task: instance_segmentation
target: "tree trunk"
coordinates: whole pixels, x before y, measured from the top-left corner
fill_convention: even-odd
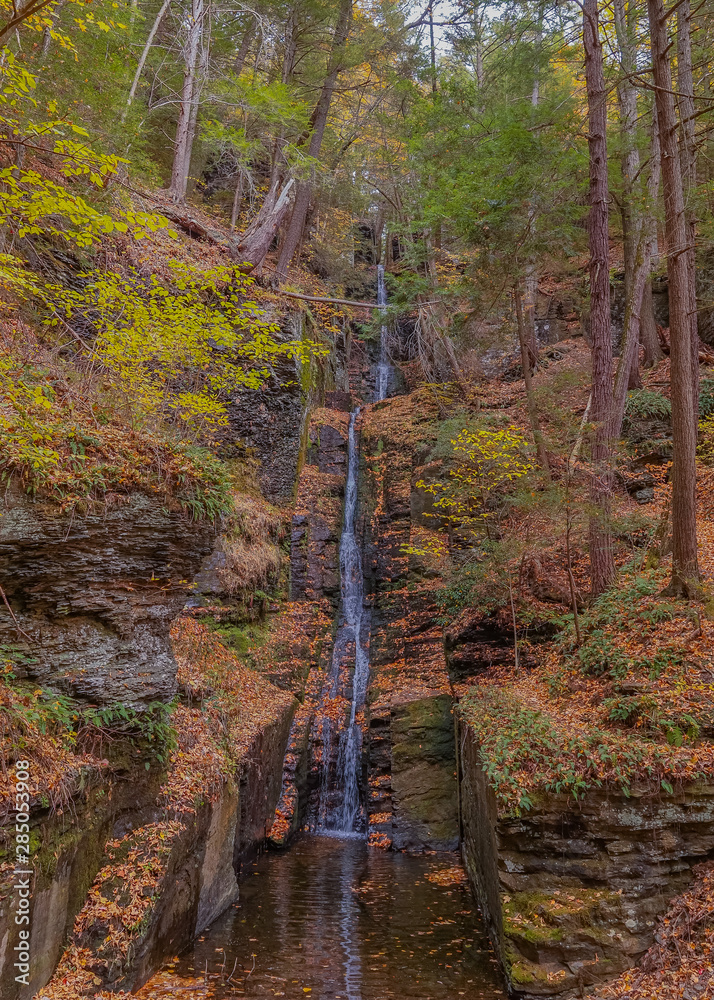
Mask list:
[[[699,345],[696,287],[696,223],[693,202],[697,184],[696,169],[695,115],[691,41],[691,13],[690,0],[682,0],[677,9],[677,84],[680,127],[681,131],[680,152],[683,185],[684,209],[687,238],[687,255],[689,287],[689,303],[693,365],[693,384],[694,420],[698,423],[699,369],[698,349]]]
[[[430,36],[430,52],[431,74],[432,93],[435,94],[437,90],[436,54],[433,12],[433,7],[430,2],[428,9]]]
[[[653,305],[652,282],[651,276],[645,283],[642,302],[640,321],[640,338],[644,349],[643,362],[643,367],[648,368],[653,367],[664,357],[657,332]]]
[[[337,78],[342,67],[343,50],[351,28],[353,13],[353,0],[341,0],[338,18],[334,33],[326,78],[323,83],[320,95],[311,117],[310,126],[310,136],[307,153],[311,158],[317,159],[319,155]],[[308,181],[303,181],[298,184],[292,213],[280,254],[276,269],[275,280],[279,285],[285,281],[289,264],[301,240],[312,194],[312,184]]]
[[[252,21],[245,30],[242,40],[234,61],[233,67],[233,71],[236,76],[240,76],[244,66],[250,47],[253,38],[255,33],[255,22]]]
[[[43,30],[41,54],[41,62],[43,65],[48,53],[51,45],[52,37],[52,32],[56,27],[58,21],[64,4],[64,0],[61,1],[54,9],[51,15],[51,26],[46,26]]]
[[[622,203],[625,273],[625,319],[623,327],[622,352],[615,382],[613,406],[612,438],[617,439],[621,433],[627,390],[640,387],[639,368],[639,343],[641,338],[643,295],[650,275],[651,216],[659,191],[659,154],[656,139],[653,135],[649,177],[647,184],[647,202],[644,206],[637,136],[638,126],[637,92],[630,79],[637,66],[637,54],[634,25],[628,21],[624,0],[615,0],[614,6],[616,30],[623,78],[618,87],[618,93],[621,111],[623,196]],[[648,305],[651,311],[651,293]],[[628,12],[632,17],[632,6]]]
[[[536,263],[532,260],[526,264],[525,273],[523,305],[527,349],[531,371],[535,370],[538,360],[538,347],[536,329],[536,315],[538,284],[538,273]],[[534,109],[539,105],[540,81],[540,52],[542,44],[544,10],[542,2],[539,6],[536,28],[536,63],[534,67],[533,80],[531,95],[531,105]],[[531,207],[529,211],[529,226],[534,227],[536,211]]]
[[[204,12],[204,0],[192,0],[192,8],[184,54],[185,69],[175,141],[171,183],[168,192],[177,203],[184,201],[186,192],[187,172],[185,168],[187,157],[190,161],[190,130],[200,42],[202,35]]]
[[[279,181],[277,180],[269,192],[258,216],[243,236],[238,246],[238,252],[242,262],[247,264],[254,269],[261,265],[279,228],[290,209],[290,195],[295,181],[290,178],[278,196]]]
[[[649,236],[640,218],[638,245],[635,252],[626,303],[623,333],[623,348],[617,371],[613,395],[612,422],[610,432],[612,440],[619,438],[622,428],[628,388],[636,388],[638,384],[632,385],[632,371],[638,372],[637,361],[639,350],[640,317],[644,290],[649,274]]]
[[[208,70],[208,47],[203,37],[198,71],[194,80],[188,136],[185,151],[183,187],[184,197],[187,192],[190,173],[190,167],[196,131],[202,86],[206,78]]]
[[[239,168],[238,176],[235,189],[231,215],[230,230],[234,233],[236,224],[243,198],[244,182],[244,177],[243,168]]]
[[[673,549],[673,574],[669,589],[671,593],[689,595],[699,578],[696,521],[696,453],[697,425],[694,419],[694,382],[689,273],[682,176],[677,139],[677,124],[668,51],[669,46],[663,0],[648,0],[648,6],[654,81],[661,150],[669,288],[671,363],[671,390],[673,441],[672,494]]]
[[[157,32],[170,4],[170,0],[164,0],[159,10],[148,36],[140,57],[127,100],[127,106],[122,115],[122,121],[126,118],[126,114],[134,99],[143,70],[150,50]]]
[[[520,288],[515,286],[513,292],[514,296],[520,349],[530,424],[536,446],[538,460],[546,476],[550,481],[550,467],[536,403],[533,391],[527,337],[527,331],[523,314]]]
[[[618,86],[618,96],[620,107],[620,127],[623,148],[621,165],[623,181],[622,210],[625,276],[624,281],[626,299],[630,298],[635,258],[639,244],[639,225],[641,217],[636,200],[636,188],[640,165],[640,158],[637,143],[637,93],[631,78],[636,66],[635,44],[630,32],[625,9],[625,0],[614,0],[614,16],[622,73],[622,78]]]
[[[602,49],[599,33],[597,0],[585,0],[583,8],[583,25],[589,126],[588,133],[590,180],[589,198],[590,288],[590,311],[592,354],[592,395],[591,418],[595,426],[592,442],[592,476],[591,497],[595,511],[590,519],[589,532],[592,593],[597,597],[613,583],[615,571],[610,521],[611,470],[610,465],[610,429],[613,397],[612,378],[612,341],[610,319],[607,146],[606,139],[607,112]]]
[[[637,63],[636,26],[632,21],[636,11],[631,4],[626,11],[625,0],[614,0],[614,16],[622,73],[622,78],[618,86],[618,95],[620,106],[620,124],[623,144],[622,165],[623,186],[622,209],[624,256],[625,319],[621,349],[621,360],[616,379],[612,434],[615,439],[620,435],[627,389],[640,387],[639,362],[640,319],[644,284],[649,272],[649,236],[646,232],[647,222],[642,204],[642,184],[640,178],[640,158],[638,146],[638,120],[637,91],[632,82]]]
[[[661,160],[656,107],[656,103],[653,107],[653,115],[650,157],[650,174],[648,182],[648,196],[652,209],[648,214],[646,221],[649,234],[649,243],[650,267],[659,264],[658,226],[655,211],[658,196],[661,173]],[[644,288],[640,325],[640,339],[644,349],[643,366],[647,368],[655,366],[664,356],[659,339],[654,312],[651,274]]]

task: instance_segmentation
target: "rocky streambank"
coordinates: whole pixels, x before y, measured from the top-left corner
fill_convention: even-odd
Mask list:
[[[103,988],[126,991],[144,982],[168,954],[183,947],[237,897],[236,867],[242,857],[263,842],[279,795],[283,756],[295,699],[240,665],[206,629],[190,619],[174,624],[190,591],[189,584],[212,547],[217,526],[193,522],[140,495],[100,514],[74,518],[28,498],[7,495],[1,523],[5,641],[22,687],[11,689],[10,737],[31,762],[30,844],[33,870],[29,984],[10,976],[19,927],[15,924],[11,824],[3,823],[0,905],[0,970],[5,998],[67,996],[68,983],[78,997]],[[4,816],[12,815],[12,786],[7,773],[2,782]],[[30,682],[49,694],[39,702],[24,692]],[[76,732],[70,740],[51,735],[63,722]],[[47,722],[33,723],[41,710]]]
[[[485,774],[476,738],[467,723],[459,727],[463,858],[515,993],[524,998],[582,996],[633,966],[654,943],[659,918],[665,914],[672,898],[682,893],[692,881],[694,867],[714,853],[714,785],[705,782],[682,786],[674,795],[665,795],[650,782],[633,787],[627,796],[615,788],[592,790],[576,801],[572,795],[540,794],[529,811],[518,817],[499,807]]]

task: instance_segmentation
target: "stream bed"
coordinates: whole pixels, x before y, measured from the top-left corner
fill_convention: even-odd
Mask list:
[[[192,947],[142,989],[141,998],[169,996],[231,998],[283,997],[316,1000],[432,1000],[461,997],[506,1000],[501,978],[456,854],[408,855],[368,848],[361,838],[305,837],[284,853],[268,853],[243,868],[240,900],[202,934]]]

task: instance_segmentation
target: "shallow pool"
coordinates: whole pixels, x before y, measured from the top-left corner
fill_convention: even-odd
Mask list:
[[[154,979],[141,996],[195,996],[261,998],[269,997],[304,998],[311,1000],[438,1000],[442,998],[506,998],[495,958],[484,936],[482,925],[456,854],[412,855],[369,849],[363,841],[312,837],[301,840],[285,853],[269,853],[243,868],[240,901],[207,929],[193,947]]]

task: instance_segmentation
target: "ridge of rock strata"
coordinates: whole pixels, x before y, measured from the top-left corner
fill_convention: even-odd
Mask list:
[[[366,409],[361,430],[363,473],[361,506],[365,544],[365,572],[372,596],[371,672],[367,713],[367,753],[369,838],[373,845],[403,849],[455,849],[459,839],[452,693],[433,591],[441,580],[435,560],[415,554],[423,525],[424,496],[415,486],[423,476],[437,410],[432,399],[420,392],[371,405]]]
[[[99,703],[137,704],[170,700],[175,692],[176,667],[169,640],[170,627],[185,602],[189,583],[212,544],[216,529],[210,524],[191,521],[186,514],[167,511],[160,502],[136,493],[120,504],[78,516],[60,513],[54,508],[16,491],[7,494],[0,519],[0,583],[18,623],[13,621],[4,604],[0,604],[0,643],[10,644],[25,654],[25,674],[47,688]]]
[[[485,775],[473,733],[466,724],[459,727],[463,853],[467,870],[488,921],[491,937],[508,970],[515,994],[526,999],[546,997],[575,998],[635,964],[653,943],[657,918],[666,912],[669,901],[685,890],[692,878],[692,868],[714,853],[714,784],[685,785],[671,796],[647,786],[634,786],[629,797],[614,788],[591,789],[578,801],[567,795],[539,794],[531,810],[518,817],[500,813]]]

